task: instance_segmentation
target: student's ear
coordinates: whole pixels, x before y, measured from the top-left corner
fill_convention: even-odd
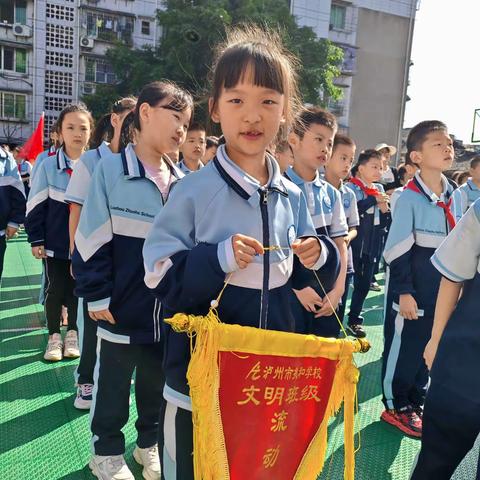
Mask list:
[[[421,164],[422,156],[421,152],[417,151],[413,151],[411,152],[410,153],[410,158],[413,163],[419,165]]]
[[[112,126],[114,129],[118,127],[119,125],[119,117],[116,113],[112,113],[110,117],[110,122]]]
[[[289,144],[292,149],[293,150],[297,149],[300,143],[300,139],[298,135],[294,132],[290,132],[287,138],[287,140]]]
[[[139,115],[140,123],[148,122],[150,116],[151,110],[151,106],[147,103],[145,102],[140,105],[139,110],[138,109]]]
[[[210,97],[208,103],[210,116],[213,122],[218,124],[219,122],[220,124],[220,119],[217,110],[217,108],[213,109],[214,101],[213,97]]]

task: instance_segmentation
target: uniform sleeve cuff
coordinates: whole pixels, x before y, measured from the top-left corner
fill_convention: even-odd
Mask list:
[[[219,262],[222,269],[224,273],[230,273],[238,270],[239,268],[235,259],[232,242],[233,237],[229,237],[229,238],[223,241],[218,244],[217,253]]]
[[[19,228],[19,224],[14,222],[8,222],[8,227],[16,228],[17,229]]]
[[[321,248],[321,252],[317,261],[311,269],[312,270],[318,270],[322,267],[324,266],[327,261],[328,257],[328,250],[325,244],[318,237],[317,239]]]
[[[110,304],[110,297],[92,302],[88,302],[88,311],[99,311],[108,309]]]

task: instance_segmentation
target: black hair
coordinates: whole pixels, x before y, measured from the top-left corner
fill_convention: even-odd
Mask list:
[[[217,48],[211,80],[212,88],[210,114],[216,109],[222,90],[234,87],[243,80],[250,68],[253,76],[252,81],[254,85],[274,90],[284,95],[285,101],[284,112],[286,121],[283,129],[286,134],[286,129],[291,123],[300,105],[296,70],[298,62],[294,56],[283,47],[280,35],[265,28],[251,25],[240,25],[228,32],[226,41]]]
[[[137,100],[133,97],[125,97],[116,101],[113,105],[110,113],[106,114],[97,121],[95,129],[91,137],[90,144],[90,148],[97,148],[104,140],[109,141],[113,138],[114,130],[111,121],[111,116],[113,113],[118,114],[124,113],[126,111],[130,111],[135,107]]]
[[[170,102],[162,107],[163,108],[176,111],[181,112],[189,108],[192,113],[190,118],[193,118],[194,105],[192,96],[186,91],[169,81],[154,81],[144,86],[141,91],[138,97],[135,109],[126,116],[123,122],[120,138],[120,149],[125,147],[133,136],[133,128],[141,132],[140,113],[140,108],[142,104],[146,103],[152,107],[156,106],[164,99],[169,98]]]
[[[436,120],[427,120],[419,123],[412,128],[409,133],[407,139],[407,145],[406,164],[408,160],[412,163],[414,163],[411,159],[411,154],[412,152],[421,150],[423,144],[430,133],[440,131],[448,131],[446,124],[440,121]]]
[[[480,163],[480,156],[477,155],[472,158],[470,162],[470,167],[471,169],[475,169]]]
[[[336,133],[335,138],[334,136],[333,152],[338,146],[342,145],[356,147],[356,145],[354,141],[349,137],[348,136],[341,133]]]
[[[372,158],[377,159],[381,161],[382,159],[382,154],[378,151],[374,149],[369,149],[365,150],[360,153],[356,163],[352,168],[351,173],[352,176],[354,176],[358,173],[359,166],[367,164]]]
[[[93,130],[94,126],[94,122],[93,117],[91,113],[85,104],[81,102],[73,103],[69,104],[63,108],[58,117],[55,123],[56,127],[56,132],[60,134],[62,129],[63,124],[66,114],[78,112],[85,114],[88,118],[90,125],[90,129]]]
[[[310,129],[312,125],[322,125],[330,129],[335,133],[338,127],[337,121],[334,115],[322,108],[315,106],[310,107],[304,107],[296,117],[293,126],[293,132],[301,138],[303,138],[304,134]]]
[[[207,150],[210,148],[214,147],[218,147],[219,143],[218,137],[210,136],[206,138],[206,148]]]
[[[187,132],[200,131],[206,132],[206,130],[204,126],[201,123],[197,122],[192,122],[189,127]]]

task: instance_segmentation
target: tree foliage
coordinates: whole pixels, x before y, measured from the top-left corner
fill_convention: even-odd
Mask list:
[[[287,0],[164,0],[162,9],[158,13],[158,19],[162,29],[162,35],[157,46],[135,50],[119,43],[107,51],[107,59],[112,65],[118,81],[116,85],[102,85],[97,87],[95,94],[83,98],[96,116],[108,110],[109,106],[120,96],[136,93],[149,81],[160,79],[170,79],[192,92],[200,104],[200,111],[196,114],[202,119],[206,114],[205,101],[208,90],[208,79],[213,59],[214,47],[224,39],[226,30],[230,26],[243,23],[256,23],[278,30],[287,48],[300,59],[299,81],[302,96],[305,103],[322,104],[329,98],[338,99],[341,95],[341,89],[335,86],[332,80],[340,74],[339,66],[343,58],[342,50],[326,39],[318,39],[311,27],[299,27],[290,12]]]

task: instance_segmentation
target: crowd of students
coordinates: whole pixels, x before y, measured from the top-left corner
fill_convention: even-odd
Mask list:
[[[192,479],[193,432],[191,406],[186,374],[190,352],[189,339],[162,322],[176,312],[204,315],[229,278],[218,312],[223,322],[335,338],[339,336],[349,292],[353,285],[346,329],[354,338],[368,335],[361,313],[369,289],[378,289],[375,276],[386,268],[382,383],[384,408],[381,419],[413,437],[422,437],[422,448],[413,479],[447,479],[472,445],[480,429],[479,387],[474,370],[479,357],[478,282],[480,251],[480,202],[480,157],[473,160],[467,182],[456,190],[442,173],[451,167],[455,151],[445,123],[430,120],[416,125],[409,134],[405,162],[397,169],[389,165],[397,149],[384,143],[358,153],[354,140],[339,132],[335,116],[318,106],[301,107],[294,61],[275,36],[253,28],[232,31],[214,63],[209,112],[222,137],[207,137],[205,127],[194,121],[194,101],[189,93],[167,81],[149,83],[137,96],[119,99],[93,129],[93,117],[83,104],[68,105],[59,116],[53,133],[54,143],[29,166],[18,165],[8,151],[0,149],[0,267],[8,240],[23,223],[35,257],[43,262],[43,294],[48,332],[45,361],[60,361],[64,357],[81,357],[75,375],[77,390],[74,407],[90,411],[92,442],[91,470],[99,479],[134,479],[124,458],[125,440],[121,430],[128,421],[131,382],[135,371],[135,386],[137,445],[133,453],[146,479]],[[64,340],[61,335],[62,306],[68,311],[68,327]]]

